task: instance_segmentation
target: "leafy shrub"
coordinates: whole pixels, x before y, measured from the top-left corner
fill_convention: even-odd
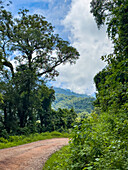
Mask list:
[[[81,123],[81,122],[74,126],[73,134],[72,139],[70,145],[70,151],[71,155],[68,161],[69,169],[73,170],[84,169],[101,169],[108,170],[117,169],[115,170],[122,169],[127,169],[128,167],[128,142],[127,144],[128,136],[128,125],[126,117],[127,117],[126,114],[121,114],[121,112],[118,116],[113,114],[103,113],[102,115],[98,115],[94,113],[89,116]]]
[[[120,113],[116,114],[112,113],[113,114],[103,113],[99,115],[95,113],[93,113],[89,115],[81,122],[80,121],[75,123],[70,142],[70,144],[66,150],[65,149],[54,154],[53,155],[47,162],[43,170],[48,170],[52,169],[59,170],[59,169],[64,170],[91,170],[89,169],[96,170],[123,170],[128,169],[128,132],[128,123],[127,114],[120,110]]]
[[[11,142],[17,142],[21,140],[23,140],[24,136],[9,136],[9,137],[8,141]]]
[[[8,140],[2,137],[0,137],[0,143],[8,143]]]

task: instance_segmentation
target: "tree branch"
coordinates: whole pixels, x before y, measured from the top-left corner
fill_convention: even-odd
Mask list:
[[[6,61],[2,62],[3,65],[10,68],[12,75],[13,78],[14,76],[14,71],[13,66],[9,61],[5,60]]]

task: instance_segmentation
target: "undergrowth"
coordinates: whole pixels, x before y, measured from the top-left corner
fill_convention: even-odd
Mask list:
[[[52,155],[47,161],[45,164],[45,167],[44,165],[43,170],[69,170],[67,169],[68,163],[68,159],[70,155],[69,148],[68,144],[67,146],[62,147],[61,149],[53,154]]]

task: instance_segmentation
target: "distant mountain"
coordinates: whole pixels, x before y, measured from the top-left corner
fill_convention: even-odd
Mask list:
[[[55,94],[63,94],[69,96],[83,97],[81,98],[85,97],[91,97],[86,94],[80,94],[70,91],[72,90],[66,89],[65,89],[54,87],[53,89],[55,90]]]
[[[91,97],[85,94],[79,94],[69,91],[71,90],[66,89],[56,88],[54,86],[56,100],[54,101],[52,105],[53,109],[57,110],[59,108],[64,108],[71,109],[73,107],[75,109],[76,113],[80,113],[82,112],[87,113],[91,113],[91,111],[92,111],[94,107],[93,108],[93,104],[92,104],[95,99],[94,97]]]

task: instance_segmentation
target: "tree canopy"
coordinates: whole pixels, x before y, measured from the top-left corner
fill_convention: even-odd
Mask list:
[[[52,79],[59,74],[55,67],[68,62],[73,65],[79,57],[79,54],[75,48],[71,46],[68,42],[59,37],[59,35],[54,33],[54,27],[49,23],[46,20],[42,15],[35,14],[31,15],[27,9],[19,10],[18,17],[14,18],[11,13],[1,7],[0,12],[0,80],[0,115],[2,127],[4,129],[10,134],[22,133],[24,128],[28,128],[31,133],[38,131],[38,132],[50,130],[48,131],[52,131],[55,127],[53,128],[54,124],[52,118],[52,114],[57,118],[57,113],[51,110],[51,104],[55,97],[53,89],[46,86],[45,81],[46,80]],[[36,121],[40,121],[39,127]],[[0,133],[2,135],[3,130]],[[56,127],[58,129],[61,127]]]
[[[58,75],[58,73],[55,68],[59,65],[61,64],[65,64],[66,62],[75,63],[76,59],[78,59],[79,55],[80,54],[76,51],[77,50],[68,44],[70,43],[59,38],[59,35],[54,34],[54,31],[52,26],[51,23],[48,23],[43,16],[35,14],[34,15],[30,15],[28,14],[28,10],[20,10],[18,14],[19,14],[19,18],[13,18],[11,13],[6,11],[7,10],[2,10],[2,18],[0,21],[1,24],[0,29],[0,35],[1,43],[0,48],[3,55],[2,61],[3,65],[9,67],[12,73],[12,76],[14,76],[14,64],[13,64],[9,61],[9,57],[11,53],[14,55],[14,58],[20,65],[25,63],[30,70],[35,72],[37,76],[43,76],[52,78],[56,75]]]

